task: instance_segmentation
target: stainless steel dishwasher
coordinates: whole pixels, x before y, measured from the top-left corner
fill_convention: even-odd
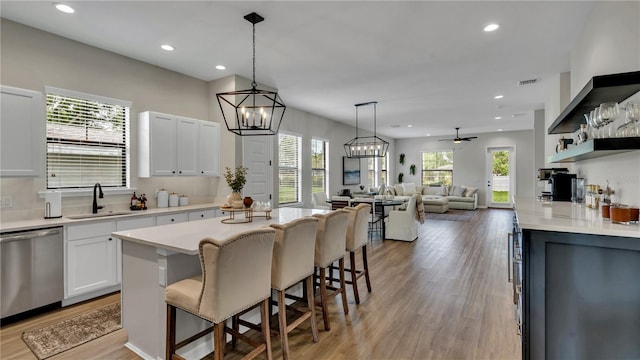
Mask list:
[[[63,232],[62,227],[54,227],[25,231],[0,233],[1,278],[0,289],[0,318],[4,318],[47,305],[54,304],[61,301],[64,295],[63,260]]]

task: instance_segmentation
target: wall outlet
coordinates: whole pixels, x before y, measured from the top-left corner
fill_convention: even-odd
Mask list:
[[[13,207],[13,200],[11,195],[2,195],[0,199],[0,207],[3,208],[9,208]]]

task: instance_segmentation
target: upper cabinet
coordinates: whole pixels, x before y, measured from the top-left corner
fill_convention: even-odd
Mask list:
[[[1,86],[0,106],[1,110],[0,121],[0,176],[5,177],[25,177],[40,176],[44,168],[44,146],[46,137],[45,132],[46,121],[45,116],[45,108],[42,93],[34,91],[5,86]]]
[[[581,123],[585,123],[584,114],[587,114],[597,106],[605,102],[619,102],[626,99],[640,90],[640,71],[607,75],[594,76],[576,96],[551,125],[548,129],[548,134],[572,133],[579,129]]]
[[[220,140],[219,124],[205,121],[147,111],[139,114],[138,123],[138,177],[163,176],[218,176]]]

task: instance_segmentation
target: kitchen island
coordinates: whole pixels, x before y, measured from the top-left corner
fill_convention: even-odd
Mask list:
[[[529,199],[517,198],[513,237],[514,251],[513,264],[514,302],[521,322],[518,327],[523,337],[523,359],[606,358],[640,358],[640,272],[640,226],[636,224],[628,225],[615,224],[601,218],[599,210],[568,202],[556,202],[546,203]]]
[[[240,232],[275,223],[286,223],[298,218],[328,211],[324,210],[293,208],[280,208],[272,211],[270,220],[263,217],[254,217],[252,222],[233,224],[226,224],[221,222],[226,216],[210,219],[126,231],[114,232],[113,236],[122,240],[122,325],[128,332],[128,340],[127,347],[145,359],[165,359],[166,326],[166,307],[164,295],[166,286],[181,280],[202,273],[198,251],[199,240],[208,237],[219,239],[225,239]],[[208,323],[178,309],[176,340],[180,341],[206,328]],[[199,358],[213,351],[210,337],[205,337],[205,341],[185,347],[185,358]]]

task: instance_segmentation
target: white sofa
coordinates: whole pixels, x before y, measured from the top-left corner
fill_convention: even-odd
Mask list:
[[[477,209],[478,193],[478,188],[463,185],[457,186],[417,186],[412,183],[403,183],[387,187],[384,192],[387,196],[392,195],[394,200],[400,200],[407,201],[415,192],[421,195],[426,212],[436,212],[443,213],[451,209],[473,210]]]

